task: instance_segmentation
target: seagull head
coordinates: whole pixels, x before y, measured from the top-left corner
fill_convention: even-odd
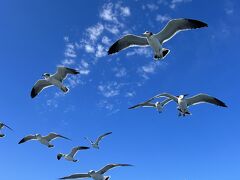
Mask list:
[[[37,139],[38,138],[39,138],[43,137],[39,134],[36,134]]]
[[[44,78],[46,78],[50,77],[50,74],[49,73],[45,73],[41,76]]]
[[[188,97],[188,94],[183,94],[185,95],[176,96],[180,99],[184,99],[187,95]]]
[[[147,31],[143,33],[143,36],[148,37],[152,36],[154,34],[151,32]]]
[[[90,175],[97,173],[93,170],[91,170],[87,173]]]

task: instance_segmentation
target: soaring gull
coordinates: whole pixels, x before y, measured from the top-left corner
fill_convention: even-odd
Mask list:
[[[54,133],[50,133],[46,136],[42,136],[41,134],[29,135],[24,137],[18,144],[21,144],[31,140],[36,140],[40,142],[41,144],[45,145],[50,148],[54,147],[54,145],[50,144],[51,141],[57,138],[63,138],[69,140],[70,140],[70,139],[59,134]]]
[[[109,170],[116,167],[123,166],[133,166],[129,164],[109,164],[107,165],[101,169],[97,171],[91,170],[87,173],[81,173],[75,174],[68,176],[60,178],[61,179],[78,179],[87,178],[91,178],[95,180],[109,180],[110,178],[110,176],[104,176],[105,173]]]
[[[81,146],[76,146],[78,147],[74,147],[69,154],[66,154],[60,153],[57,155],[57,159],[59,160],[63,157],[65,159],[69,161],[76,162],[79,160],[74,159],[74,157],[79,150],[84,150],[89,149],[89,147]]]
[[[115,42],[108,50],[108,54],[113,54],[118,52],[126,48],[133,46],[139,46],[141,47],[150,45],[154,51],[154,59],[156,60],[163,59],[170,51],[169,49],[163,48],[163,44],[169,40],[178,33],[178,32],[187,30],[200,28],[204,27],[208,27],[209,26],[205,23],[201,21],[192,19],[181,18],[179,19],[174,19],[170,20],[167,24],[159,33],[155,34],[151,32],[147,31],[142,35],[144,36],[139,36],[131,34],[126,35],[120,39]]]
[[[188,95],[187,94],[178,96],[175,96],[168,93],[163,93],[153,97],[156,98],[165,97],[170,98],[178,104],[177,110],[178,108],[179,112],[179,116],[183,115],[184,116],[187,114],[191,114],[188,109],[188,107],[192,105],[196,105],[202,103],[208,103],[216,105],[216,106],[227,107],[227,106],[225,103],[218,99],[214,97],[210,96],[206,94],[202,94],[202,93],[196,95],[189,98],[184,98]]]
[[[61,66],[59,66],[56,73],[52,75],[48,73],[45,73],[42,75],[44,79],[41,79],[37,81],[31,91],[31,97],[33,98],[37,96],[43,89],[53,86],[55,86],[57,87],[65,93],[66,93],[70,90],[63,84],[63,80],[68,76],[66,75],[71,74],[75,75],[80,73],[77,70]]]
[[[106,133],[98,137],[96,141],[94,142],[87,137],[84,138],[89,141],[91,144],[93,148],[99,149],[99,142],[106,136],[112,134],[112,132],[107,132],[109,133]]]
[[[14,130],[5,124],[1,122],[0,123],[0,138],[4,137],[6,135],[2,133],[1,134],[1,130],[5,127],[11,130]]]

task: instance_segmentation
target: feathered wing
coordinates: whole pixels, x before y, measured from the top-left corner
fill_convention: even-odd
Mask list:
[[[69,74],[79,74],[79,72],[77,70],[61,66],[60,65],[57,69],[57,71],[53,76],[54,78],[62,82],[67,76]]]
[[[36,135],[29,135],[25,137],[20,141],[19,142],[18,144],[21,144],[28,141],[32,140],[36,140],[36,138],[37,140]]]
[[[163,93],[159,94],[155,96],[152,98],[151,99],[159,98],[164,97],[170,98],[172,100],[176,102],[178,102],[178,98],[175,96],[168,93]]]
[[[49,135],[42,137],[45,139],[50,142],[51,141],[54,139],[59,138],[63,138],[69,140],[70,140],[70,139],[59,134],[53,133],[52,133],[48,134]]]
[[[140,103],[128,108],[129,109],[133,109],[141,107],[155,107],[155,104],[150,102],[153,100],[151,98],[150,100]]]
[[[169,103],[169,102],[174,101],[170,98],[167,98],[161,102],[162,107],[163,107]]]
[[[107,171],[113,168],[123,166],[133,166],[129,164],[109,164],[107,165],[98,171],[97,172],[97,173],[102,174],[106,173]]]
[[[81,146],[76,146],[78,147],[74,147],[69,155],[72,157],[74,157],[79,150],[84,150],[89,149],[89,147]]]
[[[186,101],[188,106],[195,105],[201,103],[208,103],[223,107],[227,107],[227,105],[225,103],[218,99],[214,97],[210,96],[206,94],[199,94],[190,98],[187,98]]]
[[[126,35],[117,41],[109,48],[108,53],[109,54],[113,54],[118,52],[122,50],[131,46],[145,46],[149,45],[147,39],[144,37],[134,35],[130,34]]]
[[[35,97],[45,88],[52,86],[53,85],[49,82],[43,79],[39,80],[38,80],[33,87],[31,91],[31,97],[33,98]]]
[[[98,137],[97,141],[96,139],[96,144],[100,144],[98,143],[106,136],[112,134],[112,132],[107,132],[109,133],[106,133]]]
[[[161,43],[163,43],[167,41],[172,38],[175,34],[181,31],[183,31],[187,30],[200,28],[204,27],[208,27],[209,26],[205,23],[204,22],[192,19],[180,18],[181,19],[176,19],[170,20],[167,24],[163,29],[163,30],[156,34],[156,35]]]
[[[86,178],[90,178],[90,175],[89,174],[79,173],[80,174],[75,174],[68,176],[60,178],[61,179],[75,179]]]

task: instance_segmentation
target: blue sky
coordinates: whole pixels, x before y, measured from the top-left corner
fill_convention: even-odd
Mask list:
[[[135,167],[115,169],[108,173],[116,180],[126,179],[203,180],[239,180],[240,156],[239,129],[240,123],[238,118],[239,114],[240,87],[238,83],[240,65],[239,60],[239,33],[240,3],[236,0],[221,0],[215,1],[201,0],[117,1],[96,1],[60,0],[56,1],[2,0],[0,4],[0,63],[1,67],[0,80],[2,85],[0,97],[1,120],[13,128],[14,132],[3,129],[7,137],[0,140],[1,158],[0,166],[2,179],[13,180],[31,180],[56,179],[63,176],[79,172],[86,172],[91,169],[98,169],[108,163],[132,163]],[[111,56],[105,55],[109,45],[124,34],[129,33],[140,34],[147,30],[157,32],[164,26],[169,19],[182,17],[198,19],[208,23],[209,28],[180,33],[164,45],[172,51],[162,62],[154,62],[150,48],[132,48]],[[202,105],[191,107],[192,116],[177,118],[176,104],[172,103],[167,106],[161,115],[151,109],[140,109],[129,111],[128,107],[162,92],[167,92],[175,94],[183,94],[188,93],[192,95],[202,92],[215,96],[224,101],[230,108],[224,109],[209,105]],[[77,77],[72,77],[65,83],[71,88],[70,93],[64,95],[55,88],[51,88],[43,92],[35,99],[30,99],[30,91],[36,80],[45,72],[54,73],[57,65],[64,65],[79,69],[81,74]],[[59,152],[67,153],[74,145],[89,145],[82,137],[87,136],[92,138],[110,130],[114,133],[104,140],[99,151],[93,150],[78,153],[79,163],[72,163],[65,161],[57,161],[56,156]],[[31,142],[21,145],[16,144],[26,134],[37,133],[46,134],[50,132],[61,133],[74,141],[56,140],[54,149],[49,149],[35,142]]]

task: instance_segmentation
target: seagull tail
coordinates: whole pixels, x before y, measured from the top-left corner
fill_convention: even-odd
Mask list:
[[[164,59],[170,52],[170,50],[165,48],[163,48],[162,53]]]

